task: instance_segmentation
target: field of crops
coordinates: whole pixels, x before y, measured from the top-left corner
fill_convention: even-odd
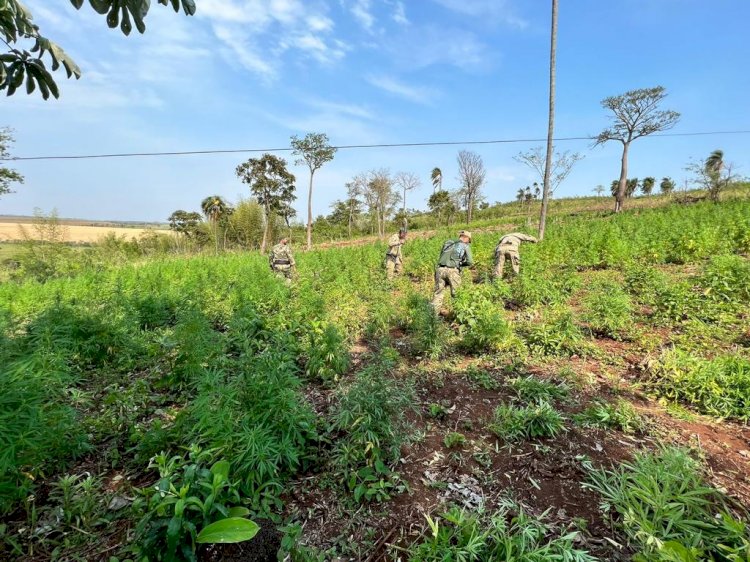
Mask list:
[[[672,206],[598,217],[584,215],[551,222],[544,243],[524,246],[521,276],[511,281],[489,281],[497,232],[476,232],[472,246],[477,269],[464,272],[464,285],[441,317],[429,305],[434,267],[441,244],[452,232],[406,243],[404,276],[386,283],[380,243],[298,254],[298,276],[289,288],[269,272],[267,258],[256,254],[160,259],[82,272],[70,278],[0,284],[0,558],[31,560],[276,560],[311,561],[346,560],[462,561],[481,560],[750,560],[747,509],[750,499],[750,201]],[[213,545],[204,529],[226,518],[254,520],[261,528],[251,541]]]

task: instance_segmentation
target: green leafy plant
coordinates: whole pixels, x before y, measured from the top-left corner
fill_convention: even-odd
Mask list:
[[[564,429],[563,417],[546,401],[521,407],[510,404],[502,404],[496,408],[493,419],[487,428],[500,438],[506,441],[515,441],[545,437],[554,437]]]
[[[647,388],[666,400],[685,403],[692,406],[702,413],[718,417],[736,419],[743,422],[750,420],[750,361],[739,355],[722,356],[711,360],[707,360],[695,357],[681,350],[676,349],[663,353],[660,357],[649,364],[646,382]]]
[[[237,485],[229,479],[230,463],[224,459],[212,463],[214,453],[193,447],[186,457],[177,456],[157,455],[148,467],[158,469],[160,479],[155,485],[140,490],[142,498],[135,509],[143,512],[136,531],[138,554],[150,560],[167,561],[196,560],[196,547],[197,543],[220,542],[239,542],[252,539],[258,531],[258,525],[244,518],[250,511],[238,505],[241,501]]]
[[[506,501],[497,512],[488,515],[481,511],[474,513],[453,508],[438,517],[425,516],[428,526],[425,536],[410,547],[408,553],[409,562],[474,561],[494,560],[592,562],[596,559],[574,545],[579,533],[572,531],[550,537],[552,531],[542,522],[547,513],[538,518],[528,515],[522,507]]]
[[[344,340],[335,326],[318,322],[312,322],[307,332],[309,340],[307,348],[307,359],[305,367],[306,375],[328,383],[335,383],[347,371],[349,364],[349,354],[344,344]]]
[[[617,429],[626,433],[641,433],[645,431],[647,427],[647,423],[630,402],[621,399],[613,403],[597,401],[579,414],[576,414],[573,418],[575,422],[583,426],[587,427],[610,428]]]
[[[520,400],[525,403],[555,400],[565,398],[569,393],[569,389],[565,384],[559,383],[555,383],[539,379],[529,374],[528,376],[515,378],[510,381],[510,385]]]
[[[600,283],[592,287],[591,291],[583,301],[584,313],[582,318],[593,333],[603,335],[617,340],[628,339],[632,333],[634,325],[633,310],[629,295],[614,283]]]
[[[491,372],[474,367],[472,367],[466,370],[465,375],[470,382],[473,388],[480,388],[486,390],[497,390],[501,385],[500,383]]]
[[[501,308],[487,294],[492,288],[488,286],[488,288],[463,291],[458,294],[453,306],[461,337],[461,347],[471,353],[506,351],[517,350],[520,342],[514,333],[509,323],[504,316]]]
[[[527,323],[521,326],[521,334],[531,351],[542,355],[569,356],[588,353],[590,348],[585,341],[580,327],[576,323],[570,309],[564,308],[554,308],[546,312],[541,320]]]
[[[433,359],[439,358],[445,350],[448,335],[448,331],[435,312],[428,299],[417,294],[411,294],[406,302],[407,314],[405,325],[407,331],[410,335],[410,342],[412,353],[417,356],[425,355]]]
[[[450,449],[463,447],[466,442],[466,438],[463,434],[456,432],[449,432],[444,438],[444,443],[445,447]]]
[[[630,543],[641,550],[638,560],[744,560],[750,553],[750,538],[746,525],[728,512],[718,491],[705,485],[698,463],[683,449],[666,448],[654,453],[638,453],[632,462],[623,463],[614,470],[595,470],[589,465],[589,481],[586,486],[602,495],[604,511],[611,513],[618,527],[622,528]],[[692,558],[674,557],[680,552],[689,554]]]

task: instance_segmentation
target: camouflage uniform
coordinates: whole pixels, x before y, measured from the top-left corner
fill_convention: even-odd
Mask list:
[[[391,236],[388,241],[388,250],[386,254],[386,267],[387,279],[390,280],[396,275],[401,274],[403,260],[402,257],[402,246],[405,242],[405,239],[401,238],[399,232]]]
[[[503,236],[496,247],[495,252],[495,267],[494,276],[502,279],[505,262],[510,260],[514,274],[518,275],[520,271],[520,261],[519,247],[522,242],[527,242],[536,243],[537,239],[531,236],[521,233],[512,233]]]
[[[280,242],[273,247],[269,256],[270,267],[277,277],[285,279],[287,284],[291,284],[293,270],[296,264],[290,247],[287,244]]]
[[[462,282],[461,271],[462,267],[469,267],[473,265],[473,259],[469,245],[459,240],[449,240],[444,243],[436,270],[435,277],[435,287],[432,305],[435,310],[439,311],[443,302],[446,287],[449,287],[452,297],[455,297],[456,291]]]

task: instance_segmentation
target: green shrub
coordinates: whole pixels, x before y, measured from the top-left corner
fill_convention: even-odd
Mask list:
[[[446,448],[459,448],[464,446],[466,442],[466,438],[463,434],[456,432],[449,432],[444,438],[444,444]]]
[[[582,319],[595,334],[600,334],[618,340],[627,339],[632,332],[634,324],[633,313],[633,308],[629,297],[621,287],[613,283],[600,283],[593,286],[591,292],[584,298],[583,303],[584,310]]]
[[[728,418],[746,422],[750,420],[750,360],[741,356],[724,356],[709,360],[694,357],[680,350],[673,350],[664,353],[659,359],[650,363],[648,371],[647,388],[666,400],[681,402],[696,408],[699,412],[722,418]]]
[[[411,294],[406,303],[407,310],[406,329],[410,336],[410,344],[412,353],[417,356],[425,355],[433,359],[439,358],[445,349],[448,336],[448,331],[444,324],[436,314],[429,300],[417,294]]]
[[[750,261],[743,257],[732,255],[721,255],[712,257],[703,274],[698,280],[699,285],[704,289],[703,295],[711,300],[726,303],[745,303],[750,302]]]
[[[587,353],[590,348],[584,338],[580,327],[575,323],[572,312],[566,308],[554,308],[546,312],[540,320],[527,322],[520,327],[521,334],[531,351],[542,355],[565,356],[579,355]]]
[[[551,529],[542,522],[547,513],[538,518],[528,515],[521,506],[507,502],[496,512],[487,518],[482,512],[472,513],[454,508],[434,519],[426,514],[429,530],[426,536],[410,547],[408,560],[412,562],[479,561],[491,560],[538,561],[592,562],[596,559],[584,551],[574,547],[578,534],[575,532],[567,532],[559,536],[550,537]]]
[[[316,417],[300,391],[301,384],[295,358],[279,346],[254,356],[242,356],[233,367],[237,372],[214,370],[206,372],[199,381],[197,395],[181,419],[181,423],[194,441],[210,449],[222,450],[231,465],[233,473],[240,483],[240,489],[256,510],[266,512],[279,504],[278,497],[282,490],[285,479],[296,472],[307,460],[311,445],[317,441]]]
[[[581,413],[574,416],[574,420],[579,424],[585,427],[593,427],[611,429],[617,429],[626,433],[640,433],[646,430],[646,422],[629,401],[620,399],[613,403],[601,402],[597,401]]]
[[[547,401],[563,398],[567,396],[569,392],[568,386],[562,384],[558,384],[538,379],[531,375],[524,377],[519,377],[511,380],[510,385],[520,400],[525,403]]]
[[[461,291],[455,300],[453,306],[461,337],[461,347],[465,350],[472,353],[493,352],[512,349],[518,345],[518,339],[515,335],[510,324],[504,317],[502,306],[492,301],[487,294],[492,290],[489,286],[472,290]]]
[[[729,515],[724,506],[720,493],[704,483],[698,464],[683,449],[667,448],[655,453],[638,453],[632,462],[623,463],[615,470],[594,470],[589,465],[590,475],[587,487],[601,494],[605,510],[611,512],[618,526],[622,528],[630,544],[641,550],[638,560],[679,560],[688,561],[709,560],[745,560],[750,553],[750,539],[745,524]],[[675,556],[678,553],[687,553],[688,557]]]
[[[490,430],[500,438],[506,441],[514,441],[544,437],[555,437],[564,427],[562,416],[546,401],[521,407],[510,404],[503,404],[496,408],[493,419],[489,426]]]
[[[517,306],[526,307],[545,305],[563,304],[580,285],[580,279],[576,274],[567,269],[552,271],[547,267],[541,270],[524,266],[520,276],[515,279],[511,286],[511,299]]]
[[[355,495],[355,499],[386,499],[392,489],[398,489],[397,476],[386,466],[399,458],[401,445],[405,437],[406,412],[414,407],[414,391],[412,386],[389,377],[388,373],[395,367],[398,356],[394,350],[385,348],[373,359],[373,363],[358,373],[351,384],[339,390],[339,401],[334,414],[332,431],[339,433],[332,455],[333,463],[336,471]]]
[[[306,375],[326,383],[337,382],[349,367],[349,353],[344,340],[335,326],[319,322],[312,322],[306,332],[309,341],[307,345],[305,371]]]
[[[628,267],[625,271],[624,285],[629,294],[639,302],[648,305],[654,305],[657,297],[664,286],[668,284],[668,279],[665,274],[653,267],[640,264],[635,264]]]
[[[474,389],[480,388],[486,390],[495,390],[500,388],[501,384],[493,374],[485,370],[474,367],[471,367],[466,370],[465,375]]]

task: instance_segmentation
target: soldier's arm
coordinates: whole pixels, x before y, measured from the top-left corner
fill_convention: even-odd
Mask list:
[[[468,246],[465,247],[464,264],[467,267],[472,267],[474,264],[473,257],[472,255],[470,246],[466,245]]]
[[[524,234],[520,234],[519,237],[522,241],[526,242],[537,243],[538,241],[535,237],[528,235]]]

